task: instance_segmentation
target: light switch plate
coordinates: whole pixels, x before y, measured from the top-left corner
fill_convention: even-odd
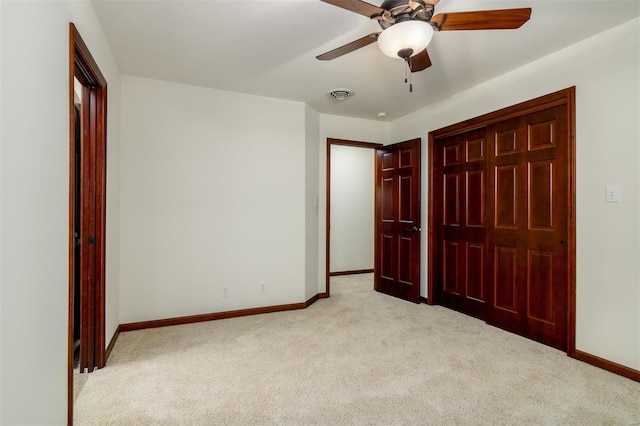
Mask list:
[[[607,185],[606,188],[606,202],[609,203],[615,203],[620,202],[620,187],[617,185]]]

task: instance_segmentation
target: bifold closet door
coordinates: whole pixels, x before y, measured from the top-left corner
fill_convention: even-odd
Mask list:
[[[470,131],[434,138],[432,150],[431,219],[434,235],[431,239],[433,294],[429,295],[433,302],[484,320],[491,324],[562,350],[567,350],[570,281],[569,274],[569,228],[571,195],[569,185],[569,127],[566,104],[484,125]]]
[[[489,186],[493,190],[488,200],[488,212],[493,225],[487,242],[490,247],[493,291],[492,304],[488,321],[492,324],[566,351],[568,286],[567,281],[568,198],[567,153],[567,119],[564,107],[556,107],[499,123],[488,128],[489,149],[494,154],[489,157]]]
[[[481,319],[486,319],[486,301],[489,294],[487,286],[486,219],[486,164],[487,160],[486,127],[478,130],[452,136],[443,140],[436,152],[435,164],[437,169],[434,189],[437,194],[435,199],[440,201],[440,208],[433,212],[438,215],[438,237],[436,273],[442,284],[437,298],[441,304],[450,308]]]

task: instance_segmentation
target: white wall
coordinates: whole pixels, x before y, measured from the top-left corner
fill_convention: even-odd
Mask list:
[[[331,138],[384,144],[389,142],[390,124],[386,122],[345,117],[324,114],[320,114],[319,164],[319,197],[320,201],[319,214],[319,245],[320,249],[318,255],[318,293],[326,292],[326,219],[326,170],[327,138]]]
[[[330,258],[330,272],[336,272],[373,269],[374,265],[374,193],[375,149],[337,145],[331,145],[331,201]]]
[[[430,131],[514,104],[576,85],[577,225],[577,349],[640,370],[640,275],[639,270],[640,242],[639,209],[640,191],[639,162],[640,130],[638,122],[640,115],[640,19],[635,20],[589,39],[391,123],[392,140],[402,140],[414,137],[426,137]],[[617,184],[621,186],[622,202],[615,204],[606,204],[603,199],[606,184]],[[422,185],[423,214],[422,221],[426,225],[427,180]],[[428,163],[427,152],[423,149],[423,171]],[[422,255],[426,259],[426,241],[423,237]]]
[[[68,263],[69,181],[69,22],[74,22],[108,81],[107,246],[107,321],[106,340],[110,339],[118,322],[117,296],[118,292],[119,208],[119,111],[120,77],[118,68],[89,2],[58,1],[28,2],[1,1],[1,85],[2,99],[0,140],[1,235],[0,261],[1,375],[0,424],[67,424]]]
[[[318,171],[319,163],[319,114],[309,106],[305,106],[305,187],[306,195],[305,214],[306,244],[305,255],[306,259],[305,266],[305,298],[307,301],[318,294],[318,255],[319,247],[318,243],[319,217],[318,195],[319,175]]]
[[[122,323],[300,302],[305,300],[305,230],[306,210],[305,105],[301,103],[233,93],[124,75],[122,79],[121,224],[122,231],[120,317]],[[267,283],[267,293],[259,293],[258,284]],[[223,287],[229,288],[229,297],[223,297]]]

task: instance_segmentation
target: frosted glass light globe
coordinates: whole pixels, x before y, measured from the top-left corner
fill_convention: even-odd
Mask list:
[[[395,24],[383,31],[379,36],[377,42],[382,52],[386,55],[392,58],[399,58],[399,51],[410,48],[413,52],[408,56],[413,56],[423,51],[429,44],[433,35],[433,27],[427,22],[416,20],[406,21]]]

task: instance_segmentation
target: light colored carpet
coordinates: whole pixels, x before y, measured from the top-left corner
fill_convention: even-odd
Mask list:
[[[640,421],[640,384],[567,357],[559,351],[484,324],[476,319],[439,307],[412,304],[372,291],[372,275],[358,275],[332,278],[332,298],[316,302],[309,309],[122,333],[105,368],[91,374],[75,403],[75,422],[81,425],[154,425],[158,424],[187,425],[315,424],[320,425],[377,424],[492,425],[635,425]]]

